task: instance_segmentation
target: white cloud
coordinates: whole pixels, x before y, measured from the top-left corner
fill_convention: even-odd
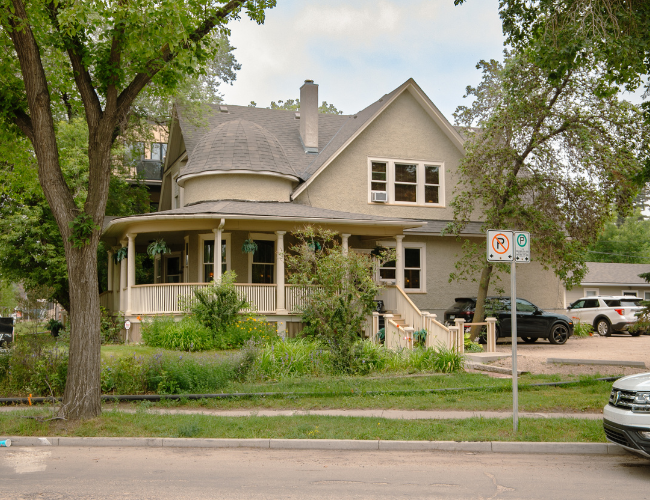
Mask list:
[[[327,2],[312,0],[281,0],[276,8],[268,12],[265,24],[261,26],[244,19],[232,25],[232,43],[238,49],[234,52],[242,67],[233,86],[223,88],[227,103],[246,104],[253,99],[260,106],[268,106],[271,100],[297,98],[304,78],[314,79],[319,85],[320,99],[333,103],[347,113],[355,113],[412,76],[448,118],[461,101],[465,86],[478,83],[480,75],[474,66],[479,59],[501,58],[502,44],[501,26],[498,14],[498,0],[477,0],[455,8],[450,0],[331,0]]]

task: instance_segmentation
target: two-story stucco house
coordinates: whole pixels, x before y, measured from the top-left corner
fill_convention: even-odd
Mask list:
[[[205,125],[196,127],[177,110],[172,122],[160,196],[159,212],[113,219],[106,224],[102,238],[116,251],[120,246],[128,246],[128,258],[115,266],[109,257],[109,291],[102,295],[102,303],[129,316],[137,330],[138,316],[179,312],[177,297],[231,269],[237,273],[239,290],[267,319],[289,326],[289,334],[299,321],[295,306],[301,295],[285,282],[283,254],[292,244],[291,232],[308,224],[317,224],[339,232],[343,247],[349,251],[370,252],[377,246],[396,247],[397,261],[381,269],[378,277],[389,285],[384,294],[387,309],[402,316],[407,325],[414,322],[412,310],[440,314],[453,303],[456,296],[476,296],[478,286],[473,282],[449,283],[449,277],[463,243],[440,232],[452,218],[451,201],[458,183],[456,169],[464,153],[463,139],[412,79],[352,116],[318,114],[318,86],[308,79],[300,89],[300,112],[227,105],[215,106]],[[564,308],[564,288],[553,274],[534,263],[518,267],[518,294],[549,310]],[[157,259],[154,285],[135,285],[135,251],[143,252],[149,242],[163,238],[173,252]],[[485,236],[479,221],[469,222],[464,236],[485,245]],[[255,240],[258,249],[253,253],[242,253],[244,240]]]

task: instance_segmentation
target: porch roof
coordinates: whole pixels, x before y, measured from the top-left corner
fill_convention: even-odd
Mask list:
[[[423,226],[426,222],[417,220],[385,217],[373,215],[338,211],[288,202],[257,202],[233,200],[203,202],[176,209],[126,217],[118,217],[105,220],[103,232],[103,237],[119,237],[129,231],[134,224],[140,225],[149,223],[178,221],[227,219],[228,220],[279,221],[320,224],[339,224],[353,226],[382,226],[402,230]]]
[[[432,236],[435,235],[440,236],[442,232],[452,220],[422,220],[423,225],[421,227],[406,229],[404,234],[412,234]],[[467,236],[474,235],[485,237],[485,232],[482,228],[483,222],[471,222],[467,222],[460,234]]]

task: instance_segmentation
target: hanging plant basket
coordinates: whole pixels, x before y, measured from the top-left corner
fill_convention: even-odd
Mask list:
[[[114,261],[116,264],[127,258],[128,254],[128,248],[126,247],[121,247],[115,252],[114,257]]]
[[[157,255],[167,254],[171,253],[171,250],[163,239],[155,240],[155,241],[151,242],[147,248],[147,252],[150,257],[153,258]]]
[[[308,248],[313,252],[318,250],[319,252],[322,248],[321,244],[317,241],[314,241],[312,238],[312,240],[308,242]]]
[[[242,253],[247,254],[253,253],[257,251],[258,247],[254,240],[250,239],[245,239],[242,245]]]

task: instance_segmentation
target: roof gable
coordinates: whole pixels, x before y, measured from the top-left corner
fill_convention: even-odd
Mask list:
[[[457,131],[431,101],[412,78],[399,87],[358,113],[352,116],[352,120],[345,123],[332,139],[301,175],[305,182],[298,186],[292,195],[292,199],[296,199],[313,181],[325,169],[365,130],[401,95],[405,92],[409,92],[439,127],[450,141],[460,152],[464,155],[464,141]]]

